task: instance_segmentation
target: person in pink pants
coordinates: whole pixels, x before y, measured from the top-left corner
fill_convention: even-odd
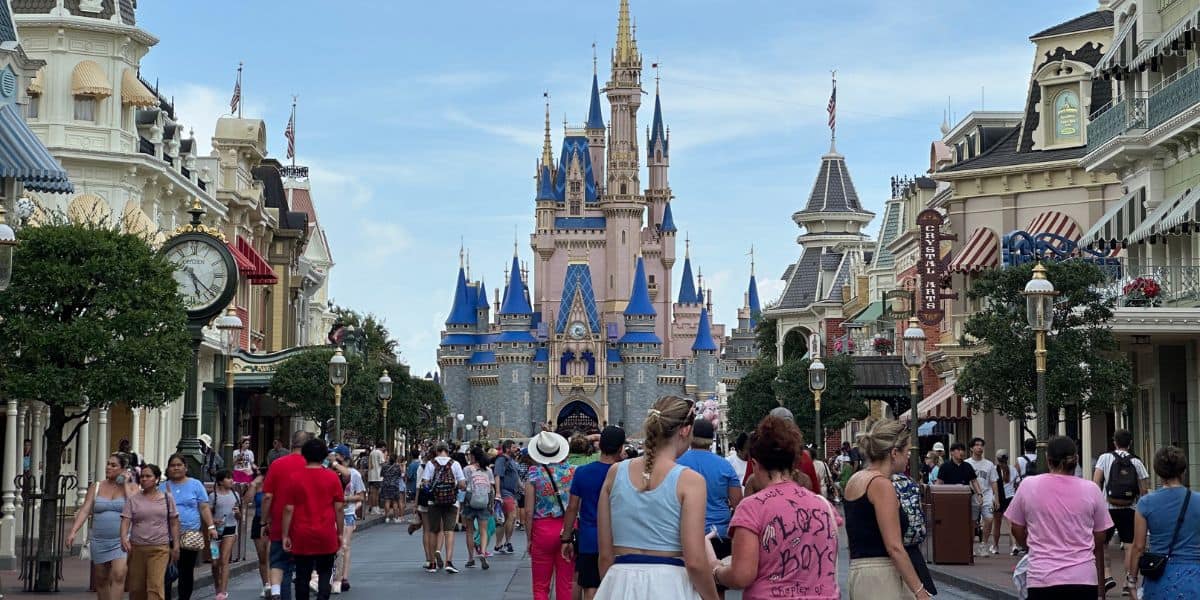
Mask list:
[[[527,445],[529,456],[537,463],[529,468],[525,492],[526,512],[532,516],[532,522],[527,529],[529,551],[531,556],[533,600],[549,600],[551,580],[554,579],[555,599],[563,600],[571,598],[573,582],[574,562],[563,557],[560,551],[566,506],[569,501],[570,486],[574,475],[574,467],[565,461],[569,453],[569,443],[562,435],[545,430],[529,440]]]

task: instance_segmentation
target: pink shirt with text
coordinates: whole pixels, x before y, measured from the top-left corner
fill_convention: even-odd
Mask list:
[[[762,600],[782,598],[806,598],[816,600],[836,600],[840,597],[837,576],[838,534],[841,519],[825,499],[789,480],[771,486],[742,500],[736,508],[729,527],[731,536],[737,536],[737,528],[745,529],[757,538],[759,551],[758,572],[754,582],[742,592],[745,600]]]
[[[1089,480],[1066,475],[1048,473],[1024,479],[1004,516],[1014,524],[1026,527],[1028,532],[1029,566],[1027,584],[1030,589],[1062,585],[1098,585],[1094,552],[1096,532],[1102,532],[1113,526],[1105,500],[1098,486]]]

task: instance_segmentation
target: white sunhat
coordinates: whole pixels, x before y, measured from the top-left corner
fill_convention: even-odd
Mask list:
[[[566,438],[554,432],[548,431],[542,431],[528,440],[527,447],[529,456],[536,462],[540,464],[553,464],[562,462],[569,454],[569,444]]]
[[[212,439],[209,435],[205,433],[201,433],[196,437],[203,442],[206,447],[210,448],[214,447],[211,445],[213,444]]]

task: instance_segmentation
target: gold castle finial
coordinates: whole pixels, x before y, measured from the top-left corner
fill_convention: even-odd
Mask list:
[[[542,165],[546,167],[552,167],[553,163],[552,146],[550,128],[550,96],[548,91],[544,92],[545,104],[545,112],[544,139],[542,157]]]
[[[620,0],[618,25],[615,52],[616,61],[622,63],[633,59],[636,54],[636,48],[631,29],[630,19],[629,0]]]

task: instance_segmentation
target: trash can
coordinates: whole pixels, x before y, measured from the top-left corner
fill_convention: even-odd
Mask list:
[[[932,538],[932,562],[939,564],[973,564],[973,551],[974,527],[971,521],[971,504],[973,497],[970,486],[956,485],[930,485],[929,492],[932,516],[932,526],[930,530]]]

